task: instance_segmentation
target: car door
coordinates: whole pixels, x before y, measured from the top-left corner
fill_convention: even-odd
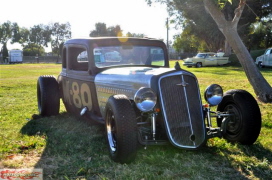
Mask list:
[[[63,101],[68,112],[72,112],[79,115],[82,109],[86,106],[90,112],[93,108],[92,86],[94,86],[94,77],[89,74],[88,69],[88,53],[87,48],[82,45],[76,45],[75,44],[67,46],[67,65],[66,72],[65,76],[62,76],[61,85],[63,96]]]
[[[212,66],[217,65],[217,61],[215,55],[216,54],[207,54],[205,60],[205,66]]]

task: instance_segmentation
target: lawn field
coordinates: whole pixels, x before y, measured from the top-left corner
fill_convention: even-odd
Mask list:
[[[41,75],[54,75],[56,78],[61,70],[61,64],[22,64],[18,65],[0,65],[0,169],[7,168],[42,168],[44,180],[64,180],[102,179],[130,180],[201,179],[258,179],[267,180],[272,178],[272,104],[265,104],[258,102],[262,115],[262,126],[261,133],[257,141],[252,146],[244,146],[237,144],[232,144],[218,138],[210,139],[204,147],[195,151],[177,149],[171,145],[140,147],[135,161],[129,164],[117,164],[110,160],[107,149],[103,126],[84,121],[78,117],[69,115],[61,102],[60,115],[51,117],[33,119],[33,115],[38,113],[37,107],[36,88],[37,79]],[[241,67],[215,67],[189,68],[182,66],[181,67],[192,72],[197,76],[202,95],[207,86],[214,83],[221,85],[225,91],[232,89],[244,89],[255,95]],[[272,86],[272,69],[265,68],[260,71]],[[171,61],[171,67],[174,66],[175,61]]]

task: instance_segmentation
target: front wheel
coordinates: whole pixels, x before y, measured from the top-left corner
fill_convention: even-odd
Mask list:
[[[201,62],[197,62],[195,66],[198,68],[202,67],[202,63]]]
[[[245,145],[250,145],[254,143],[257,139],[259,135],[261,128],[261,115],[259,107],[256,101],[252,95],[246,91],[242,90],[230,90],[225,93],[222,102],[218,106],[217,111],[226,112],[232,115],[225,119],[221,118],[217,118],[217,123],[219,127],[222,126],[225,126],[221,128],[226,130],[223,131],[223,136],[227,141],[232,142],[238,142]]]
[[[263,62],[259,62],[258,65],[259,68],[264,68],[263,64],[261,63]]]
[[[110,97],[106,106],[105,126],[106,130],[106,134],[110,156],[113,161],[121,163],[128,163],[134,160],[136,156],[137,148],[137,128],[136,115],[133,109],[129,100],[126,96],[122,95],[115,95]]]

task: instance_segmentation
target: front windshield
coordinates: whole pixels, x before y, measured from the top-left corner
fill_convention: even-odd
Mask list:
[[[140,46],[126,45],[124,46],[110,46],[100,47],[94,48],[93,53],[94,53],[95,65],[100,68],[112,66],[128,65],[132,66],[139,65],[143,65],[164,66],[165,64],[164,52],[161,47],[147,46]]]

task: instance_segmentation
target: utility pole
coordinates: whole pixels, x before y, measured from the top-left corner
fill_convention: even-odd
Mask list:
[[[169,30],[168,17],[166,21],[167,35],[167,48],[169,51]]]

